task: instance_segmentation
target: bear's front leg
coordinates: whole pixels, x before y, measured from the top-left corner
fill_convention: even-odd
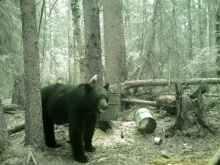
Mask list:
[[[94,134],[97,118],[97,114],[95,113],[90,114],[88,117],[87,116],[85,131],[84,136],[85,150],[89,152],[95,152],[96,149],[94,148],[92,144],[92,139]]]
[[[70,123],[69,124],[69,133],[70,141],[72,148],[75,160],[79,162],[84,163],[88,162],[88,158],[85,155],[85,153],[83,145],[83,126],[82,121],[77,123],[76,120]],[[79,124],[80,123],[82,124]]]
[[[43,113],[43,124],[44,130],[45,140],[46,146],[53,148],[57,148],[61,146],[57,144],[55,140],[54,124],[50,119],[47,113],[48,112],[44,112],[47,110],[44,110]]]

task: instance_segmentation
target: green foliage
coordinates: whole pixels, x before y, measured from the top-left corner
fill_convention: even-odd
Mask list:
[[[68,1],[59,1],[53,0],[49,2],[46,1],[44,12],[40,14],[42,3],[39,4],[37,12],[39,19],[41,14],[43,14],[43,18],[41,26],[39,42],[39,50],[41,58],[41,82],[43,86],[56,82],[56,77],[62,75],[67,79],[68,77],[68,60],[69,62],[68,54],[69,56],[68,37],[72,34],[70,29],[71,25],[71,20],[69,14]]]
[[[191,77],[188,78],[212,78],[216,76],[216,72],[217,68],[216,63],[217,49],[215,48],[205,47],[207,48],[199,49],[195,50],[196,55],[193,58],[193,60],[188,61],[188,63],[187,67],[184,67],[185,72],[187,72]]]
[[[189,59],[189,29],[187,1],[177,0],[169,1],[171,0],[123,0],[123,5],[124,31],[126,47],[127,61],[127,69],[130,76],[138,66],[143,66],[143,74],[141,79],[155,78],[178,79],[185,79],[199,77],[215,77],[216,64],[215,61],[217,53],[214,43],[215,37],[214,32],[215,27],[216,1],[211,1],[210,12],[207,7],[209,1],[202,1],[201,8],[198,7],[198,1],[192,1],[191,7],[193,43],[193,58]],[[69,72],[69,65],[72,69],[75,66],[72,59],[76,52],[72,46],[74,41],[72,38],[73,32],[72,19],[69,1],[62,1],[53,0],[49,1],[45,1],[45,7],[41,14],[43,1],[36,2],[38,24],[40,19],[40,15],[43,14],[39,39],[39,49],[41,61],[41,81],[43,86],[47,84],[56,82],[56,77],[63,74],[68,82]],[[19,1],[8,0],[0,2],[0,13],[1,17],[0,26],[0,76],[3,77],[0,87],[0,92],[5,93],[5,89],[11,90],[12,82],[12,74],[22,74],[23,68],[21,31],[20,8]],[[82,17],[81,28],[83,32],[83,19]],[[102,18],[101,20],[101,26],[103,25]],[[69,55],[73,56],[70,59]]]
[[[0,93],[7,94],[11,89],[12,81],[13,83],[12,78],[13,74],[20,74],[23,72],[22,59],[22,51],[21,46],[22,48],[21,39],[21,23],[20,16],[19,1],[7,0],[9,1],[1,1],[0,4],[0,14],[1,18],[0,25],[0,76],[2,79],[1,78]]]

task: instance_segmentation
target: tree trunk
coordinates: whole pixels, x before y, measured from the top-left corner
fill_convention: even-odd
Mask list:
[[[22,75],[14,75],[14,81],[12,95],[12,100],[11,102],[12,104],[16,104],[24,106],[24,100],[25,102],[24,97],[24,76]]]
[[[104,32],[104,41],[105,63],[107,75],[107,81],[109,81],[111,85],[112,84],[118,84],[125,81],[127,79],[126,58],[125,46],[124,35],[123,21],[122,12],[122,5],[121,0],[103,0],[103,10]]]
[[[214,4],[213,5],[212,1],[207,1],[208,5],[208,38],[209,44],[208,45],[210,48],[213,44],[213,30],[214,32],[213,25],[213,16],[212,12]]]
[[[88,0],[83,0],[84,21],[85,35],[85,52],[86,62],[85,60],[86,66],[88,65],[89,72],[86,76],[86,81],[89,82],[90,78],[97,74],[98,75],[98,79],[97,83],[101,85],[103,84],[102,62],[101,57],[101,49],[100,30],[100,24],[99,13],[98,0],[92,0],[94,1]]]
[[[174,61],[176,62],[172,62],[172,66],[173,65],[170,72],[171,72],[170,74],[175,76],[170,78],[180,79],[181,73],[182,72],[180,68],[182,66],[180,66],[182,62],[183,61],[180,61],[181,56],[178,52],[179,48],[178,46],[177,29],[177,25],[176,10],[177,6],[176,8],[176,2],[177,4],[176,0],[171,1],[173,2],[172,17],[173,17],[172,20],[173,23],[172,28],[172,36],[173,44],[172,42],[173,47],[172,56],[174,57]]]
[[[74,28],[73,35],[74,41],[73,39],[74,51],[73,55],[74,57],[74,77],[77,77],[78,80],[78,77],[76,76],[81,75],[79,79],[81,80],[73,83],[75,83],[82,82],[80,83],[85,83],[86,81],[86,74],[88,71],[88,67],[84,65],[83,61],[80,61],[84,59],[85,54],[83,51],[83,47],[82,36],[80,20],[81,16],[81,9],[79,4],[79,0],[71,0],[71,8],[73,19],[73,24]],[[80,69],[80,74],[79,73],[78,69]]]
[[[192,21],[192,15],[191,6],[192,0],[188,0],[187,6],[188,10],[187,14],[188,12],[188,43],[189,47],[188,58],[189,60],[193,59],[193,36]]]
[[[218,52],[216,59],[217,71],[217,75],[220,76],[220,2],[218,2],[218,7],[216,15],[216,36],[215,34],[216,41],[216,45]]]
[[[4,117],[3,108],[2,103],[0,98],[0,147],[1,145],[0,149],[0,153],[3,152],[3,151],[8,144],[8,140],[9,136],[8,134],[7,127],[6,123],[4,119]]]
[[[25,126],[26,124],[25,133],[25,144],[27,145],[34,144],[40,147],[44,145],[43,127],[42,118],[41,104],[40,87],[40,74],[39,59],[39,55],[37,35],[37,24],[36,17],[35,0],[20,0],[21,4],[21,10],[23,41],[24,68],[25,86]]]
[[[199,47],[202,49],[204,45],[204,40],[203,29],[204,31],[203,26],[204,22],[203,21],[203,15],[204,15],[202,11],[202,4],[201,0],[198,0],[198,12],[199,10],[198,18],[199,24],[198,29],[199,27],[199,34],[198,32],[199,36],[198,34],[199,43]]]

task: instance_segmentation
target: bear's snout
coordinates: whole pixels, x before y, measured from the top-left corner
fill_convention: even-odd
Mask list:
[[[101,113],[105,112],[108,108],[108,104],[105,98],[101,98],[103,99],[100,99],[99,104],[99,110]]]

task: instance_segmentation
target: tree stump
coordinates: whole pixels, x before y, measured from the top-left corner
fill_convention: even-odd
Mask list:
[[[166,133],[165,136],[167,137],[171,137],[175,134],[175,130],[187,131],[189,129],[196,124],[198,124],[203,128],[207,129],[210,132],[214,134],[214,133],[208,126],[204,118],[204,110],[205,112],[202,95],[203,94],[208,91],[208,87],[204,84],[201,84],[199,88],[193,94],[188,97],[183,95],[183,90],[181,85],[176,83],[175,85],[176,91],[176,107],[178,114],[173,125],[166,129]],[[188,113],[190,112],[194,112],[194,114],[190,114]]]

